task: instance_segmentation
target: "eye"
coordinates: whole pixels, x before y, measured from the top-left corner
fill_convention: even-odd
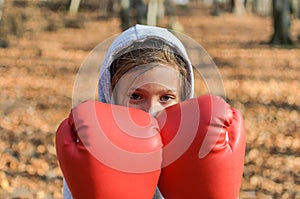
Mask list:
[[[143,100],[143,96],[141,94],[135,93],[131,93],[133,94],[129,94],[130,102],[131,103],[138,103]]]
[[[130,95],[130,99],[136,100],[140,100],[141,99],[141,95],[134,93]]]
[[[165,95],[163,96],[159,99],[163,102],[168,102],[172,100],[175,100],[176,97],[172,95]]]

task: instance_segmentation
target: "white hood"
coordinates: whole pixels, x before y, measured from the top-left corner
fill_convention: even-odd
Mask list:
[[[187,65],[187,71],[188,75],[187,79],[190,86],[189,95],[190,99],[194,94],[194,84],[193,69],[190,61],[186,52],[185,48],[178,38],[174,36],[171,32],[166,29],[157,27],[141,25],[135,25],[120,34],[113,42],[110,47],[102,64],[102,65],[99,77],[98,88],[99,101],[107,103],[111,103],[110,83],[111,81],[110,70],[110,66],[118,54],[126,49],[134,43],[139,41],[141,42],[146,40],[150,38],[158,39],[164,42],[171,47],[173,47],[185,61]]]

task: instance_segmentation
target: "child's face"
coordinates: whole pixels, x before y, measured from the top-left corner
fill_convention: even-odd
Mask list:
[[[118,82],[118,86],[114,87],[117,89],[114,92],[116,96],[116,104],[125,106],[132,107],[143,110],[149,113],[154,116],[159,112],[165,108],[172,105],[177,103],[180,101],[181,91],[180,75],[179,72],[170,66],[161,65],[145,71],[142,66],[137,70],[129,72],[122,77]]]

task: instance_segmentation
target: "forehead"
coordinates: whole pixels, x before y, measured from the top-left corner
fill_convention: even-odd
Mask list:
[[[135,68],[135,70],[128,71],[119,81],[122,85],[126,84],[128,88],[129,87],[134,87],[138,88],[144,86],[142,85],[151,84],[158,84],[165,87],[170,87],[178,86],[179,79],[180,75],[179,71],[174,68],[174,66],[169,66],[159,64],[161,65],[153,66],[139,66]]]

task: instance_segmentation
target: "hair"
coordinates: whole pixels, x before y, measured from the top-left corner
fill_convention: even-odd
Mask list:
[[[181,100],[185,99],[187,94],[186,95],[186,90],[187,70],[187,64],[181,56],[171,47],[163,42],[156,39],[152,39],[142,42],[137,42],[132,45],[119,55],[112,63],[110,67],[111,81],[111,90],[112,92],[119,80],[125,73],[136,67],[154,63],[169,65],[179,71],[183,81],[181,81],[183,90]]]

